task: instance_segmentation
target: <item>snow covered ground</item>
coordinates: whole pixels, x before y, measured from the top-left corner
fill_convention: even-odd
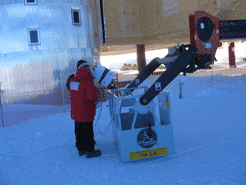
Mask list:
[[[0,128],[0,185],[7,185],[60,185],[123,184],[156,184],[179,185],[242,185],[246,183],[246,74],[235,76],[213,76],[211,81],[211,76],[195,77],[182,77],[183,87],[183,99],[179,99],[178,84],[181,78],[177,77],[166,89],[170,92],[175,152],[174,155],[125,163],[121,161],[115,147],[111,127],[105,135],[95,134],[96,148],[102,149],[102,157],[88,159],[84,156],[79,157],[75,147],[74,124],[68,112],[27,120],[9,127]],[[97,109],[95,133],[99,133],[98,125],[102,131],[108,126],[111,120],[108,107],[108,102],[104,102],[103,109]],[[141,85],[152,85],[156,78],[152,78],[146,81]],[[97,117],[101,110],[101,117]],[[31,107],[29,114],[33,113]],[[46,107],[42,105],[43,111]]]

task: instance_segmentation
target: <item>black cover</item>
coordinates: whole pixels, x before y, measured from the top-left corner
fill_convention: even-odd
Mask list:
[[[212,20],[207,17],[202,17],[198,19],[196,27],[197,27],[197,32],[200,39],[201,40],[205,42],[209,40],[211,37],[214,29],[214,25],[212,21]]]
[[[219,21],[220,26],[219,29],[220,33],[219,34],[219,38],[220,40],[227,39],[233,39],[246,38],[246,20],[226,20],[222,21]]]

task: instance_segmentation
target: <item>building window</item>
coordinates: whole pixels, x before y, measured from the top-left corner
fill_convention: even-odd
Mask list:
[[[28,31],[28,35],[29,45],[39,45],[41,44],[40,39],[39,29],[37,28],[29,28]]]
[[[81,24],[80,15],[80,10],[74,9],[72,9],[72,20],[73,24],[80,25]]]
[[[37,4],[37,0],[25,0],[25,4],[28,5],[36,5]]]

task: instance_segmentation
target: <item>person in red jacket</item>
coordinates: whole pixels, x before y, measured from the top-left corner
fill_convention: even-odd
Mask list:
[[[78,150],[79,156],[86,154],[86,158],[101,156],[101,150],[95,150],[94,145],[93,122],[96,111],[96,103],[95,103],[98,99],[97,90],[93,82],[94,77],[92,75],[90,71],[90,66],[85,60],[80,60],[77,64],[77,70],[74,76],[70,76],[68,80],[70,91],[69,95],[70,101],[70,109],[71,117],[75,122],[75,126],[76,146]]]

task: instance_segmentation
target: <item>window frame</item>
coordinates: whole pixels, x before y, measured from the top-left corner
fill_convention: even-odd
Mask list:
[[[27,29],[28,35],[28,42],[29,46],[37,45],[41,45],[40,32],[39,28],[29,28]],[[31,42],[31,38],[30,31],[37,31],[37,34],[38,42],[33,43]]]
[[[34,2],[27,2],[27,0],[25,0],[25,5],[37,5],[37,0],[34,0]]]
[[[80,9],[71,9],[71,10],[72,24],[75,25],[81,25],[81,13]],[[74,12],[78,12],[79,23],[78,23],[74,21]]]

